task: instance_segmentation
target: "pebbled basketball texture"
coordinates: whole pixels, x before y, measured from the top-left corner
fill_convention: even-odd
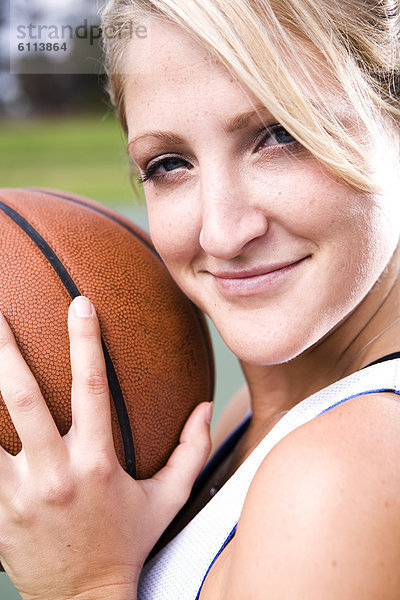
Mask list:
[[[91,200],[64,192],[40,189],[0,189],[0,308],[11,326],[19,346],[40,387],[61,434],[65,434],[71,426],[70,394],[71,380],[67,319],[68,305],[76,295],[87,295],[95,306],[99,318],[111,394],[113,436],[119,461],[132,476],[141,479],[149,477],[162,467],[178,442],[181,429],[194,407],[201,401],[212,401],[214,386],[214,368],[210,340],[204,316],[177,287],[152,245],[148,235],[121,215]],[[10,454],[16,454],[22,447],[3,401],[0,396],[0,443]]]

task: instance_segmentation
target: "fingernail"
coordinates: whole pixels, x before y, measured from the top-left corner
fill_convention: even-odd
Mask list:
[[[86,318],[92,316],[93,312],[93,308],[91,303],[89,299],[83,296],[78,296],[73,301],[73,308],[75,316],[82,318]]]
[[[206,421],[209,425],[211,423],[213,414],[213,402],[209,402],[208,405],[206,415]]]

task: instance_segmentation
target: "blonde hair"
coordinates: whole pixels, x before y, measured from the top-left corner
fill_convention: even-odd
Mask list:
[[[141,23],[148,16],[166,19],[182,27],[222,63],[235,78],[250,89],[287,131],[295,137],[319,160],[341,179],[360,191],[376,191],[376,185],[368,168],[368,136],[356,135],[343,123],[327,93],[331,90],[354,109],[358,126],[374,135],[384,136],[383,117],[395,126],[400,124],[400,7],[396,0],[110,0],[103,12],[103,30],[108,32],[104,39],[109,92],[122,125],[126,132],[123,62],[133,23]]]

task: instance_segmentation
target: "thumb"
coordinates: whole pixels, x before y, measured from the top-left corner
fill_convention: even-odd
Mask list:
[[[208,458],[211,450],[210,425],[213,407],[211,402],[203,402],[195,408],[186,423],[182,431],[179,444],[171,455],[166,465],[154,475],[151,481],[161,488],[159,492],[163,498],[163,503],[167,518],[172,519],[188,499],[195,480]]]

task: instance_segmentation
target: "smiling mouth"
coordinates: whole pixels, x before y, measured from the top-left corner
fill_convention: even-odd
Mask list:
[[[245,270],[237,271],[220,271],[211,273],[218,289],[223,295],[232,296],[247,296],[262,292],[275,290],[278,285],[288,278],[288,276],[305,262],[311,256],[309,255],[295,261],[282,263],[268,266]]]

